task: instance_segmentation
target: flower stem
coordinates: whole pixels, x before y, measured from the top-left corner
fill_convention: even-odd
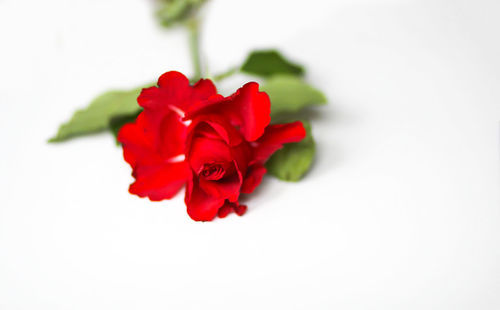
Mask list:
[[[189,20],[187,25],[189,32],[189,41],[191,57],[193,65],[194,70],[194,74],[192,79],[196,81],[202,77],[202,72],[200,52],[199,43],[199,20],[195,17]]]
[[[239,71],[239,67],[233,67],[226,71],[215,75],[213,76],[213,80],[217,82],[220,81],[221,81],[231,76],[237,72]]]

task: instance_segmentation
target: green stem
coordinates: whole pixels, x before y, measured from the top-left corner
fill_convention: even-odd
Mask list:
[[[221,81],[231,76],[237,72],[239,71],[239,67],[234,67],[224,72],[217,74],[213,76],[213,80],[217,82],[220,81]]]
[[[200,55],[199,40],[199,22],[197,18],[193,18],[188,22],[189,36],[189,41],[191,57],[194,69],[194,73],[193,80],[197,80],[196,81],[202,77],[201,59]]]

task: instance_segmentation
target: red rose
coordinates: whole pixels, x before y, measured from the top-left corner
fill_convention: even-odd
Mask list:
[[[169,72],[161,76],[157,87],[144,89],[137,101],[144,109],[135,122],[124,126],[120,131],[118,138],[123,146],[125,160],[132,166],[136,180],[130,187],[130,192],[154,200],[170,199],[187,182],[185,201],[188,213],[192,219],[199,221],[210,221],[217,215],[221,218],[234,211],[241,216],[246,210],[246,206],[239,205],[238,200],[240,193],[251,193],[260,183],[265,172],[264,162],[285,143],[297,142],[305,137],[305,131],[301,122],[276,125],[270,125],[270,98],[263,92],[259,92],[257,83],[248,83],[231,96],[226,98],[216,94],[216,89],[209,80],[201,80],[192,87],[181,73]]]

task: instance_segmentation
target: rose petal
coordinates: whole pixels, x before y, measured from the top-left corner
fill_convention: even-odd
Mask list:
[[[225,177],[221,179],[215,181],[209,180],[202,178],[199,179],[199,185],[202,190],[209,195],[219,198],[227,199],[231,201],[236,201],[239,197],[241,182],[240,178],[238,174],[233,172],[233,174]]]
[[[139,115],[134,123],[130,123],[123,126],[119,132],[118,137],[118,141],[123,145],[124,156],[125,160],[134,168],[138,164],[147,165],[151,165],[155,163],[161,164],[166,160],[177,156],[183,154],[184,150],[184,143],[187,130],[176,113],[170,111],[161,118],[159,116],[151,117],[147,111],[143,111]]]
[[[257,186],[261,183],[263,177],[267,171],[265,167],[263,165],[259,164],[255,164],[250,167],[241,187],[241,193],[249,194],[253,192]]]
[[[204,164],[211,163],[227,163],[232,161],[231,154],[228,146],[223,141],[219,140],[211,139],[203,137],[196,137],[192,139],[190,146],[188,150],[187,159],[191,166],[194,172],[198,174],[203,168]]]
[[[265,162],[274,152],[282,147],[286,143],[299,142],[307,135],[303,125],[299,120],[295,122],[285,124],[271,125],[267,127],[263,136],[256,141],[255,146],[255,155],[252,162]]]
[[[158,150],[163,158],[171,158],[180,155],[184,153],[186,137],[187,133],[187,127],[181,122],[181,118],[176,113],[170,112],[172,113],[167,114],[160,123],[157,142],[158,144]]]
[[[242,215],[246,212],[248,206],[244,205],[239,205],[238,203],[234,203],[226,201],[223,206],[219,208],[217,216],[220,218],[224,218],[225,217],[234,211],[237,215],[241,216]]]
[[[186,162],[178,162],[176,163],[167,163],[161,166],[160,165],[150,166],[140,166],[139,168],[135,169],[133,174],[136,179],[134,183],[130,185],[129,192],[140,197],[147,197],[153,201],[158,201],[172,198],[182,187],[186,181],[189,174]]]
[[[192,97],[193,89],[189,84],[189,80],[181,73],[175,71],[171,71],[163,74],[158,80],[158,87],[154,86],[143,90],[138,98],[139,105],[146,109],[157,110],[163,110],[167,108],[172,109],[172,108],[185,109],[190,104],[189,100]]]
[[[224,218],[232,212],[233,212],[233,208],[232,207],[229,203],[225,203],[221,208],[219,208],[217,215],[220,218]]]
[[[122,144],[123,148],[124,159],[130,164],[132,168],[136,167],[138,163],[143,163],[146,165],[151,165],[162,161],[160,154],[155,149],[152,139],[147,136],[144,127],[144,114],[141,112],[134,123],[125,124],[119,131],[117,139]]]
[[[201,115],[194,118],[188,130],[189,132],[198,131],[200,126],[204,126],[202,125],[205,124],[211,127],[216,134],[230,146],[238,145],[243,140],[240,134],[225,118],[220,115],[214,114],[209,114],[207,115]]]
[[[242,216],[247,210],[247,206],[245,205],[241,205],[239,204],[233,207],[233,208],[235,212],[238,216]]]
[[[189,87],[189,80],[181,73],[177,71],[170,71],[165,73],[160,76],[157,83],[159,87],[169,91],[175,91],[175,92],[184,90],[187,87]]]
[[[241,175],[242,180],[243,182],[243,178],[247,173],[247,169],[249,164],[252,159],[253,155],[253,150],[251,146],[246,142],[242,142],[244,143],[241,143],[237,146],[231,148],[231,155],[235,163],[235,165],[238,171]]]
[[[259,92],[259,85],[253,81],[242,86],[236,93],[229,97],[223,99],[219,98],[203,102],[194,106],[186,111],[186,119],[193,119],[196,115],[213,114],[218,114],[228,118],[233,125],[238,126],[240,131],[247,141],[253,141],[259,138],[264,132],[264,130],[270,121],[270,103],[269,96],[264,92]]]
[[[216,216],[219,209],[224,203],[224,199],[223,199],[208,195],[202,190],[199,188],[197,179],[195,178],[189,181],[186,192],[185,201],[187,207],[187,211],[189,215],[193,220],[198,221],[210,221]]]
[[[193,87],[193,98],[196,102],[200,100],[202,100],[200,101],[206,100],[214,96],[220,96],[217,94],[217,90],[215,86],[211,80],[207,79],[200,79]]]
[[[263,92],[259,92],[259,86],[256,82],[251,82],[246,84],[235,93],[232,104],[234,107],[234,119],[247,141],[253,141],[259,138],[263,134],[266,127],[270,122],[270,103],[269,96]]]
[[[189,81],[183,74],[175,71],[170,71],[162,75],[158,80],[158,87],[155,86],[143,89],[138,98],[138,102],[141,107],[152,110],[165,110],[166,108],[175,110],[179,115],[183,116],[184,110],[198,104],[198,102],[207,100],[212,97],[217,96],[217,91],[215,86],[212,81],[203,79],[198,81],[194,86],[190,86]]]

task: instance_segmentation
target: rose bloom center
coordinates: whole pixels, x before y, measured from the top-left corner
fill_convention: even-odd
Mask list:
[[[207,163],[205,164],[204,164],[199,175],[203,177],[208,180],[217,180],[221,179],[224,175],[225,171],[222,165],[218,163]]]

